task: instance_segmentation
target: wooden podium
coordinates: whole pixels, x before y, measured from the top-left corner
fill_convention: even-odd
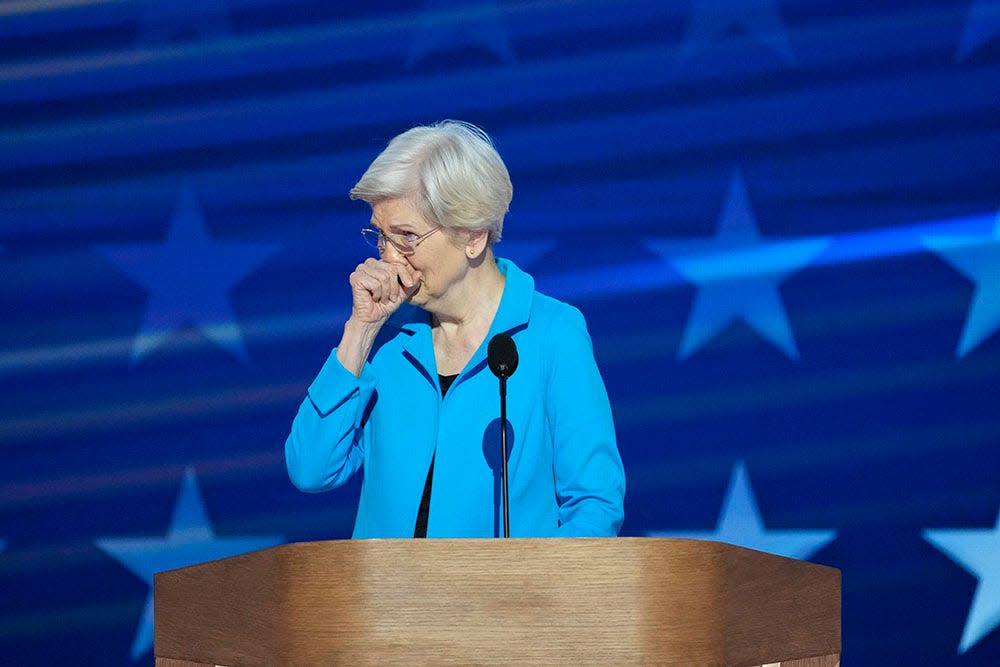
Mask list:
[[[496,664],[702,665],[836,667],[840,652],[840,570],[718,543],[679,539],[617,538],[613,539],[459,539],[334,541],[290,544],[196,566],[160,573],[155,576],[155,653],[157,667],[217,665]]]

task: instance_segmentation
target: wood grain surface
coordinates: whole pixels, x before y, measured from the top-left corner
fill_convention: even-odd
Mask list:
[[[376,540],[299,543],[160,574],[155,577],[155,654],[160,659],[186,660],[196,664],[560,664],[758,665],[809,658],[814,661],[791,663],[798,667],[833,667],[840,652],[840,574],[838,570],[722,544],[681,539],[619,538],[611,539],[421,540]]]

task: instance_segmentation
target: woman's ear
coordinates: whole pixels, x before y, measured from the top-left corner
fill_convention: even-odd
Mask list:
[[[488,230],[470,230],[468,233],[468,239],[465,246],[466,254],[469,259],[475,259],[481,256],[487,247],[489,234]]]

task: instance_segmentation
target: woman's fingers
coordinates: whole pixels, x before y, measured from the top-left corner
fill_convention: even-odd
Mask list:
[[[361,273],[371,279],[365,284],[371,286],[373,281],[377,282],[379,288],[371,290],[376,301],[385,300],[394,300],[398,297],[399,287],[397,266],[373,260],[369,260],[360,267]]]
[[[381,282],[374,276],[366,272],[360,272],[355,282],[355,284],[362,289],[362,296],[367,295],[372,302],[377,302],[381,301],[383,288]]]
[[[386,317],[397,309],[402,302],[418,289],[420,276],[419,272],[404,264],[397,264],[370,258],[363,263],[357,266],[349,279],[354,297],[355,310],[361,315],[377,319]]]
[[[419,283],[420,277],[420,272],[407,265],[394,265],[398,268],[399,280],[400,284],[403,288],[407,296],[411,295],[416,289]]]
[[[398,299],[399,287],[397,279],[397,271],[394,266],[383,262],[374,262],[367,267],[370,273],[378,282],[380,286],[380,295],[378,300],[385,300],[394,301]]]

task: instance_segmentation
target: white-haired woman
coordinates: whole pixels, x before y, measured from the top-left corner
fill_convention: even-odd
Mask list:
[[[290,479],[302,491],[317,492],[337,487],[362,467],[364,476],[353,537],[489,537],[504,534],[500,508],[498,386],[486,363],[487,342],[498,332],[511,335],[521,357],[517,371],[508,381],[508,422],[510,529],[511,536],[614,536],[623,520],[624,477],[607,394],[595,362],[584,319],[577,309],[535,291],[533,279],[509,261],[493,257],[513,192],[508,172],[486,133],[468,123],[449,121],[412,129],[392,139],[350,193],[371,205],[371,226],[361,231],[380,255],[359,265],[349,278],[354,303],[341,340],[310,387],[293,423],[284,451]]]

